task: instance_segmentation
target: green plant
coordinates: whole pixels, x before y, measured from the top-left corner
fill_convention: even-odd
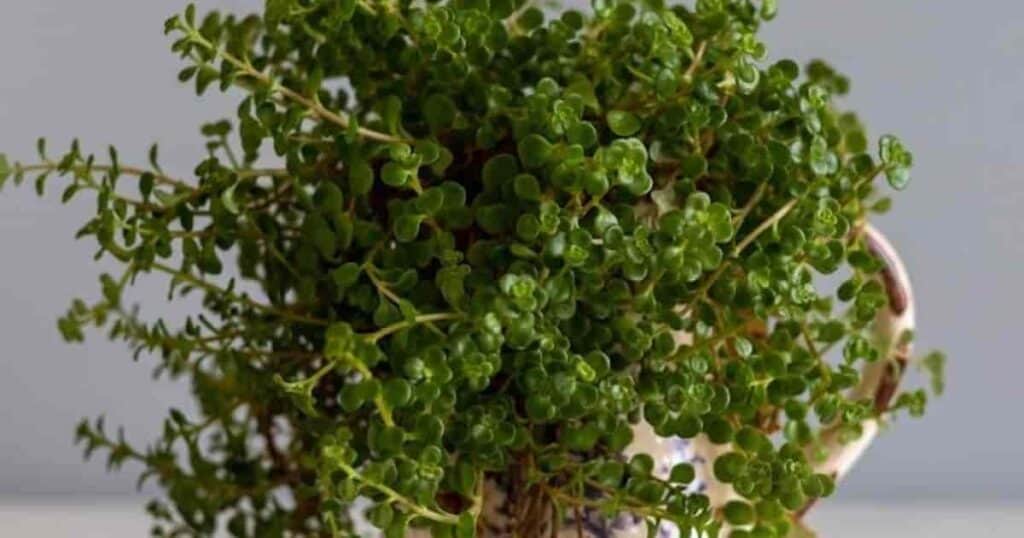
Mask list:
[[[357,495],[371,498],[370,521],[396,538],[409,526],[430,527],[435,537],[475,535],[485,477],[506,475],[566,512],[589,506],[714,533],[721,519],[756,527],[732,536],[775,536],[789,528],[789,514],[833,489],[831,477],[814,474],[804,450],[816,444],[818,423],[837,425],[849,439],[857,436],[862,419],[904,407],[919,415],[926,396],[920,391],[903,394],[886,410],[843,395],[859,382],[859,364],[879,359],[868,327],[888,298],[873,277],[881,267],[856,232],[870,213],[890,207],[876,183],[882,174],[896,190],[908,184],[911,155],[895,137],[883,137],[875,158],[859,120],[831,101],[848,90],[847,80],[819,61],[803,72],[789,59],[767,64],[757,26],[775,15],[775,0],[697,0],[696,5],[596,0],[591,14],[570,10],[552,16],[521,0],[268,0],[262,16],[198,15],[193,6],[165,23],[175,51],[189,64],[178,74],[201,94],[213,87],[242,90],[236,117],[202,126],[209,154],[185,181],[161,169],[155,146],[145,169],[122,165],[115,149],[99,160],[76,144],[54,159],[40,141],[38,164],[12,163],[0,155],[0,179],[33,177],[41,195],[50,176],[66,177],[63,200],[93,190],[98,211],[78,233],[96,238],[99,256],[121,261],[124,271],[101,277],[102,297],[92,304],[77,299],[58,325],[65,339],[78,342],[92,325],[158,361],[157,373],[191,379],[200,417],[172,410],[161,437],[144,449],[106,434],[101,421],[82,423],[76,434],[88,453],[106,449],[112,468],[134,460],[167,494],[150,505],[156,536],[209,535],[222,525],[234,536],[351,535],[349,507]],[[703,495],[685,492],[694,470],[681,465],[665,480],[652,477],[650,457],[620,458],[641,416],[661,435],[706,436],[736,449],[715,461],[716,474],[745,497],[714,513]],[[121,297],[138,275],[166,274],[172,298],[199,293],[203,307],[181,326],[145,321]],[[837,293],[843,309],[814,286],[816,273],[848,272]],[[844,351],[839,361],[826,360],[833,347]],[[941,370],[937,354],[926,365]]]

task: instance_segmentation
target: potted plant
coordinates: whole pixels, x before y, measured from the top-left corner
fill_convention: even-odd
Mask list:
[[[523,0],[268,0],[264,13],[242,17],[188,8],[165,24],[186,67],[178,74],[201,94],[216,87],[241,97],[232,118],[202,126],[209,154],[187,175],[161,169],[156,146],[144,168],[123,164],[114,149],[97,158],[74,145],[52,158],[41,141],[37,163],[19,163],[0,156],[0,179],[33,180],[41,194],[49,178],[62,177],[63,199],[95,194],[97,212],[78,232],[97,240],[98,256],[119,261],[122,272],[102,275],[98,300],[76,300],[58,325],[65,339],[78,342],[92,326],[156,361],[158,374],[190,379],[198,411],[193,417],[172,409],[160,438],[141,448],[106,432],[102,421],[83,421],[76,434],[87,453],[106,452],[110,467],[136,461],[166,495],[150,504],[155,536],[326,536],[368,535],[360,517],[389,537],[787,536],[815,500],[828,495],[886,418],[898,410],[921,414],[925,391],[899,392],[898,382],[909,365],[913,307],[906,275],[893,250],[867,218],[890,207],[879,179],[900,190],[908,183],[912,156],[895,137],[884,136],[874,154],[859,120],[832,102],[848,90],[848,80],[819,61],[802,72],[792,60],[766,62],[757,27],[775,15],[775,0],[698,0],[695,5],[595,0],[592,11],[548,11]],[[123,293],[142,274],[165,275],[171,299],[198,293],[202,308],[178,326],[124,303]],[[818,274],[842,274],[838,291],[816,287]],[[944,358],[933,353],[922,363],[938,375]]]

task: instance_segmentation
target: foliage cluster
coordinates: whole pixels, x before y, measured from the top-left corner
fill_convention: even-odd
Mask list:
[[[359,495],[370,499],[369,520],[395,538],[411,527],[428,527],[435,537],[474,537],[485,478],[511,476],[564,511],[592,508],[714,533],[724,518],[738,527],[732,537],[785,536],[792,512],[833,491],[832,479],[811,471],[819,424],[839,425],[853,440],[863,419],[902,408],[919,415],[925,393],[906,393],[888,410],[843,395],[859,381],[861,364],[880,359],[869,325],[888,300],[875,275],[881,267],[857,234],[869,213],[889,208],[877,178],[900,190],[908,183],[912,156],[895,137],[884,136],[875,150],[856,116],[833,105],[849,82],[823,62],[767,61],[758,26],[775,15],[775,0],[697,0],[695,4],[594,0],[592,11],[550,11],[523,0],[268,0],[261,15],[198,14],[193,6],[165,23],[175,51],[187,64],[178,77],[201,94],[216,88],[241,96],[234,116],[201,127],[208,153],[185,181],[162,170],[155,147],[145,168],[122,164],[115,150],[96,158],[75,145],[53,158],[41,141],[38,164],[15,163],[0,155],[0,178],[35,179],[40,194],[51,176],[65,178],[63,201],[92,192],[96,211],[78,233],[97,240],[98,256],[119,260],[124,272],[103,276],[98,301],[76,300],[58,327],[68,341],[80,341],[90,326],[158,361],[157,373],[191,380],[199,416],[172,410],[160,438],[143,448],[106,433],[102,421],[82,423],[77,435],[88,451],[107,450],[111,467],[138,461],[167,494],[151,505],[155,536],[209,536],[219,527],[238,537],[351,535],[350,506]],[[666,480],[654,477],[650,456],[620,457],[641,417],[663,436],[706,436],[735,448],[714,463],[715,473],[744,497],[716,513],[703,495],[688,489],[694,469],[680,464]],[[199,293],[203,307],[180,326],[144,320],[123,295],[140,274],[166,274],[170,298]],[[837,293],[817,291],[814,277],[839,271],[845,276]]]

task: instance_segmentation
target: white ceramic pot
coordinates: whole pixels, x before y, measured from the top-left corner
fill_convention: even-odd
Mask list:
[[[865,368],[861,384],[852,391],[851,398],[873,398],[878,409],[886,409],[905,370],[910,352],[910,343],[899,337],[914,326],[914,310],[910,284],[904,267],[895,250],[882,234],[871,225],[865,225],[860,231],[872,252],[883,261],[885,266],[879,277],[889,296],[889,308],[879,314],[876,324],[876,335],[882,348],[888,350],[888,360],[878,360]],[[696,479],[690,486],[691,491],[707,494],[712,508],[718,508],[737,496],[730,486],[715,480],[711,466],[718,456],[731,450],[730,445],[715,445],[702,435],[692,439],[658,437],[645,421],[634,427],[634,440],[623,455],[626,460],[633,454],[646,453],[653,457],[656,465],[655,474],[665,478],[673,466],[683,462],[690,462],[696,470]],[[583,508],[580,512],[580,522],[573,513],[557,524],[553,518],[536,531],[537,537],[514,537],[519,538],[644,538],[648,536],[645,522],[627,513],[611,519],[602,517],[596,510]],[[817,464],[816,471],[841,479],[851,468],[878,433],[878,420],[870,419],[863,423],[863,436],[851,444],[841,444],[834,429],[825,428],[822,437],[827,456]],[[479,536],[483,538],[514,538],[513,530],[518,523],[511,514],[511,503],[507,492],[495,482],[486,484]],[[658,538],[682,538],[674,525],[666,523],[659,529]],[[409,533],[408,538],[429,538],[429,532],[416,530]],[[797,515],[801,516],[812,506],[808,505]],[[560,528],[552,534],[551,524]],[[688,340],[688,335],[679,335],[680,340]]]

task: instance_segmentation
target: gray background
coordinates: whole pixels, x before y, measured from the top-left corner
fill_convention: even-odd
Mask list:
[[[917,156],[912,188],[896,197],[895,213],[878,221],[904,254],[914,280],[919,308],[919,349],[944,348],[951,355],[949,391],[922,420],[904,420],[879,440],[840,492],[841,498],[944,498],[1007,499],[1024,497],[1023,434],[1020,425],[1022,362],[1019,357],[1022,245],[1021,141],[1024,107],[1024,3],[1011,1],[903,0],[786,0],[763,34],[773,57],[826,58],[853,79],[853,92],[846,102],[860,112],[875,135],[891,131],[904,137]],[[131,493],[136,469],[108,476],[99,461],[83,464],[70,434],[78,418],[106,412],[109,425],[123,424],[134,441],[151,440],[168,406],[187,406],[187,386],[149,382],[150,362],[132,363],[129,353],[95,335],[85,345],[67,346],[58,339],[54,323],[72,297],[94,298],[97,294],[96,277],[105,267],[91,263],[93,243],[73,241],[73,232],[91,210],[88,201],[60,207],[56,188],[42,201],[28,187],[0,194],[0,495],[42,493]],[[51,147],[62,147],[79,135],[88,149],[99,152],[110,142],[119,145],[123,161],[143,162],[149,143],[161,141],[164,168],[185,175],[203,152],[197,124],[232,113],[234,99],[216,94],[199,101],[174,79],[179,64],[160,31],[163,19],[183,4],[175,0],[4,0],[0,9],[0,150],[29,161],[37,135],[51,136]],[[182,312],[182,305],[165,305],[161,282],[143,282],[137,295],[151,315]],[[202,8],[255,9],[260,0],[202,0]]]

